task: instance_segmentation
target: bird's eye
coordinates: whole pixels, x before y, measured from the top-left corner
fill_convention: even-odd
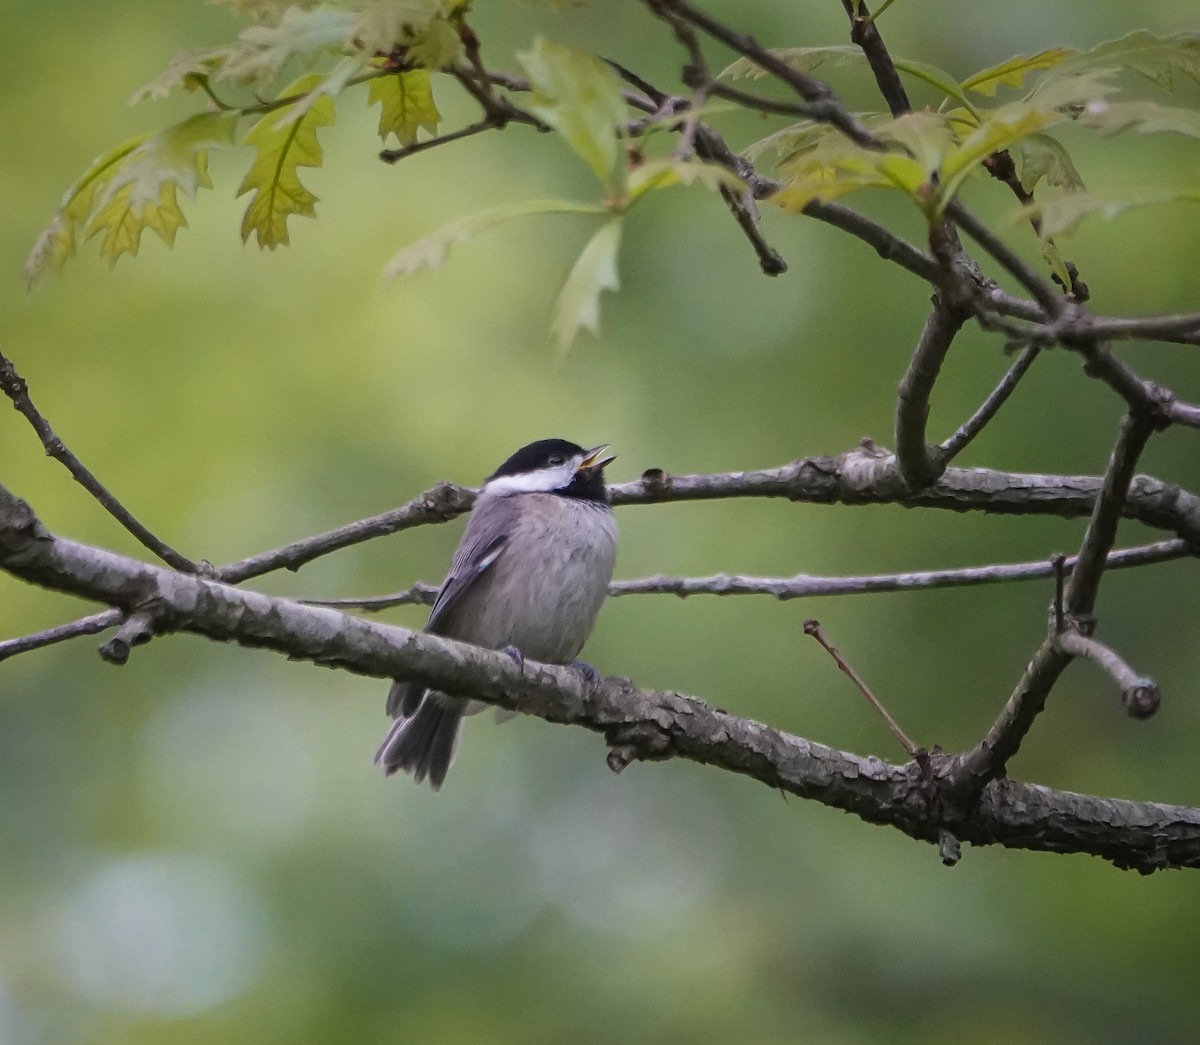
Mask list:
[[[560,454],[552,454],[549,459],[549,464],[552,466],[558,466],[564,464],[565,458]]]

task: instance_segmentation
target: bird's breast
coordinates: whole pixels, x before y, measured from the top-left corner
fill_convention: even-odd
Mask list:
[[[473,641],[493,648],[512,644],[533,660],[564,663],[574,659],[586,643],[607,592],[616,556],[616,527],[610,509],[603,505],[550,494],[522,494],[522,509],[516,516],[507,543],[485,583],[480,585],[471,616],[475,618],[477,634]]]

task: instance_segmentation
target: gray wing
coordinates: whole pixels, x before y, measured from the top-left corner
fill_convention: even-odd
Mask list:
[[[486,529],[478,524],[479,515],[473,515],[433,605],[424,631],[434,634],[445,634],[444,627],[453,608],[495,564],[507,544],[507,522],[511,514],[505,502],[493,504]],[[417,709],[426,691],[423,686],[398,681],[391,687],[385,709],[389,715],[411,716]]]
[[[443,634],[439,625],[443,624],[451,609],[478,581],[495,563],[503,551],[508,539],[505,533],[481,534],[473,541],[462,546],[457,553],[430,612],[424,631],[435,634]]]

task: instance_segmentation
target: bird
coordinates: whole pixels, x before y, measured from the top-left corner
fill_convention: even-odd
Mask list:
[[[516,451],[485,480],[447,574],[437,594],[424,631],[508,653],[521,664],[525,658],[556,664],[575,663],[592,681],[600,677],[593,667],[576,660],[591,632],[607,593],[616,557],[617,533],[603,471],[616,457],[607,455],[608,443],[588,449],[562,438],[536,440]],[[387,698],[386,711],[395,720],[374,759],[388,776],[401,770],[439,791],[456,754],[462,717],[484,709],[482,701],[448,696],[417,683],[395,680]]]

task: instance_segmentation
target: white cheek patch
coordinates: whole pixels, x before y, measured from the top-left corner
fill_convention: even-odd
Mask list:
[[[580,459],[574,458],[564,464],[554,468],[546,468],[524,474],[500,476],[489,481],[483,490],[490,494],[505,494],[547,492],[563,489],[570,485],[576,473]]]

